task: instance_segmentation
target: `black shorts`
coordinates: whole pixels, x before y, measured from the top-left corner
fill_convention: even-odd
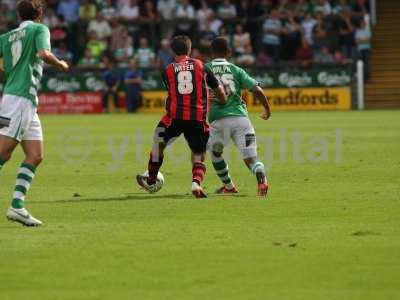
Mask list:
[[[209,137],[209,127],[207,121],[183,120],[176,119],[168,120],[164,119],[159,122],[156,129],[156,138],[161,138],[163,142],[167,144],[171,143],[183,133],[184,137],[193,153],[198,154],[204,153],[207,149],[207,145]]]

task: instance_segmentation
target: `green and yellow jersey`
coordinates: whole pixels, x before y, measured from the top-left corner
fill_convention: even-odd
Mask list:
[[[0,58],[3,58],[3,67],[6,78],[6,82],[3,93],[6,94],[18,96],[29,99],[36,107],[38,104],[37,94],[43,71],[43,61],[37,55],[38,51],[43,50],[51,50],[50,41],[50,33],[47,27],[42,24],[29,21],[25,21],[17,28],[0,36]]]
[[[224,87],[228,97],[226,104],[220,104],[216,101],[212,101],[209,114],[209,122],[210,122],[227,117],[234,116],[241,116],[248,117],[248,114],[246,104],[242,98],[241,94],[243,89],[252,90],[258,85],[258,82],[254,79],[245,71],[241,68],[231,63],[224,59],[216,59],[207,64]]]

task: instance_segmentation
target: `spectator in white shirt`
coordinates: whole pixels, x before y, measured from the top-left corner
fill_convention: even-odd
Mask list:
[[[91,32],[92,31],[96,32],[98,39],[102,40],[107,38],[111,36],[112,30],[110,25],[107,20],[105,20],[102,14],[103,13],[98,12],[96,18],[96,19],[90,21],[88,27],[87,32]]]
[[[173,31],[173,19],[175,16],[176,4],[176,0],[159,0],[157,3],[157,12],[160,17],[163,21],[163,23],[160,29],[161,29],[161,36],[168,39],[172,37]]]
[[[138,63],[139,68],[147,68],[151,67],[155,65],[155,60],[156,56],[154,51],[149,47],[148,43],[148,39],[144,37],[141,37],[139,41],[139,47],[135,55],[135,58]]]
[[[223,26],[223,22],[220,19],[216,18],[215,14],[213,13],[211,14],[210,15],[208,21],[210,30],[214,32],[217,36],[219,33],[219,31],[222,26]]]
[[[190,36],[192,31],[192,22],[195,18],[195,11],[189,0],[181,0],[181,3],[177,6],[176,13],[176,18],[180,19],[176,27],[176,34],[186,34]]]
[[[301,25],[305,39],[306,39],[309,45],[313,45],[313,40],[312,35],[314,26],[318,23],[310,13],[307,13],[305,18],[302,22]]]
[[[280,53],[280,46],[281,44],[280,37],[282,30],[282,23],[279,17],[279,13],[276,9],[272,10],[270,15],[265,21],[263,25],[264,36],[263,37],[263,43],[269,55],[273,58],[275,62],[279,61]]]
[[[206,23],[207,23],[210,16],[211,14],[212,16],[213,12],[210,8],[205,0],[202,0],[200,8],[197,11],[197,16],[198,28],[199,32],[202,31],[206,30]]]
[[[357,45],[358,55],[361,60],[363,60],[364,64],[364,72],[365,80],[368,80],[369,76],[369,60],[371,45],[371,32],[368,25],[363,18],[362,20],[361,18],[360,23],[355,33],[355,40]]]
[[[220,19],[225,20],[229,20],[234,18],[237,16],[237,12],[236,7],[232,4],[230,0],[224,0],[222,4],[218,7],[217,14]]]
[[[158,13],[162,19],[166,20],[170,20],[169,21],[173,19],[175,15],[176,1],[177,0],[159,0],[157,3],[157,9]]]
[[[121,16],[123,20],[127,21],[131,21],[135,20],[139,18],[140,14],[138,3],[138,1],[136,0],[131,0],[127,3],[129,4],[124,5],[120,11],[120,18]]]
[[[330,4],[328,0],[318,0],[318,4],[316,5],[315,10],[316,12],[320,11],[321,12],[326,16],[326,15],[330,15],[332,13],[332,9]]]
[[[250,35],[249,32],[244,32],[242,24],[237,24],[235,28],[235,32],[233,36],[233,48],[235,52],[235,55],[239,55],[244,53],[246,48],[247,47],[251,45]]]
[[[118,0],[117,3],[117,8],[120,10],[124,9],[122,8],[124,7],[128,5],[129,5],[130,0]]]

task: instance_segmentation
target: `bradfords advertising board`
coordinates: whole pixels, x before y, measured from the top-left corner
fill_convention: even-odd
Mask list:
[[[279,88],[265,89],[264,91],[268,97],[273,111],[288,111],[311,110],[350,110],[351,106],[351,92],[349,87],[334,87],[330,88]],[[162,112],[164,109],[164,103],[167,93],[162,91],[147,91],[143,93],[143,105],[140,111],[147,112]],[[247,92],[242,95],[247,104],[248,110],[252,112],[261,112],[263,109],[262,105],[254,99],[252,93]]]

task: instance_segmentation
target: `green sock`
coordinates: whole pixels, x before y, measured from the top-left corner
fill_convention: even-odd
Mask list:
[[[24,163],[22,163],[18,171],[15,189],[14,191],[13,198],[11,205],[14,208],[19,209],[24,207],[24,205],[25,197],[30,187],[32,181],[35,175],[35,173],[36,167],[32,165]]]
[[[218,176],[224,185],[227,189],[231,189],[235,186],[234,185],[230,176],[229,172],[229,168],[227,164],[222,157],[213,157],[212,159],[212,163],[215,170]]]

